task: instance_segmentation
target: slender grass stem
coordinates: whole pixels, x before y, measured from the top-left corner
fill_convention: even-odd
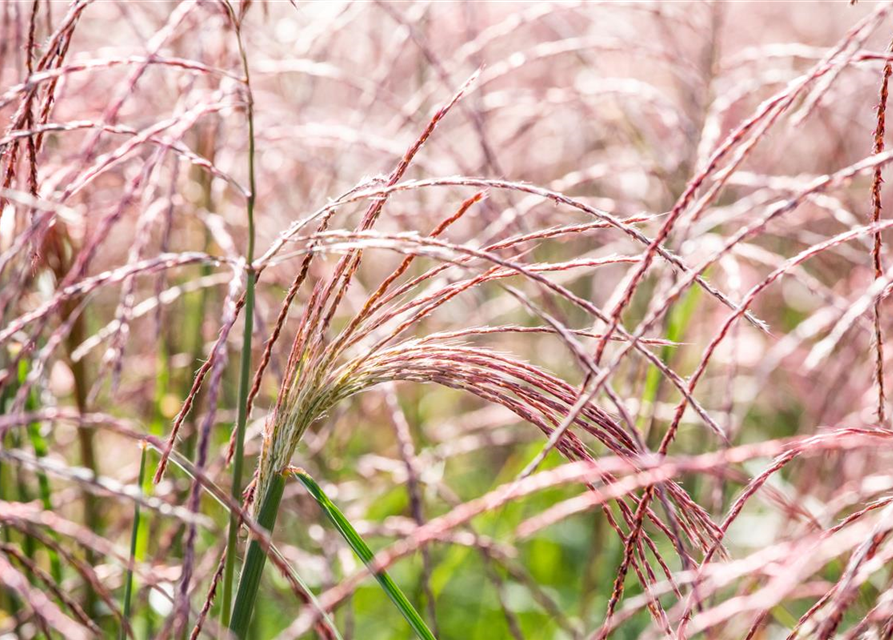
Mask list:
[[[49,452],[49,448],[46,440],[43,436],[39,423],[33,422],[27,425],[27,433],[36,458],[44,458]],[[52,490],[47,474],[39,470],[36,474],[38,482],[39,495],[43,508],[48,511],[53,511]],[[58,583],[62,582],[62,565],[56,550],[47,547],[52,577]],[[26,400],[25,405],[26,410],[33,411],[38,408],[38,402],[36,390],[32,388]],[[29,367],[27,360],[21,360],[19,367],[19,383],[23,384],[27,376]]]
[[[230,12],[235,28],[238,45],[243,68],[247,101],[248,143],[248,165],[249,193],[246,206],[248,229],[248,245],[246,255],[246,260],[248,267],[244,316],[243,343],[241,357],[238,408],[232,480],[232,495],[236,500],[240,499],[242,488],[244,445],[244,438],[247,420],[247,408],[251,370],[251,354],[256,276],[252,267],[255,241],[254,212],[256,198],[254,113],[248,61],[241,35],[241,24],[230,6]],[[237,535],[240,524],[239,515],[232,513],[230,519],[222,592],[221,619],[224,623],[230,618],[230,612],[236,552]]]
[[[85,359],[74,360],[70,357],[76,347],[86,339],[87,332],[83,315],[78,315],[74,320],[69,333],[66,337],[66,344],[70,362],[70,367],[74,380],[74,393],[77,409],[82,415],[88,413],[88,383],[89,377]],[[78,429],[77,433],[81,462],[82,466],[90,471],[95,478],[100,475],[95,450],[92,429]],[[83,496],[83,505],[84,523],[89,530],[101,535],[103,528],[97,496],[84,489]],[[91,585],[87,582],[84,586],[84,607],[89,615],[93,615],[97,600],[96,595]],[[72,299],[63,305],[63,317],[67,318],[76,311],[79,301]],[[94,564],[98,561],[93,550],[87,549],[86,556],[88,563]]]
[[[378,570],[373,566],[374,554],[346,517],[328,497],[310,475],[302,469],[292,468],[288,471],[296,476],[316,501],[327,517],[358,556],[371,571],[385,593],[391,600],[421,640],[435,640],[435,637],[422,618],[390,576],[384,570]]]
[[[240,375],[239,400],[236,443],[233,465],[232,496],[240,500],[243,468],[243,448],[245,428],[247,420],[247,405],[248,385],[250,377],[250,355],[251,343],[250,334],[251,324],[249,320],[252,311],[254,298],[254,278],[252,273],[249,277],[248,288],[246,294],[246,327]],[[222,606],[221,613],[223,621],[229,617],[236,552],[237,535],[240,524],[240,517],[234,513],[230,517],[224,574]]]
[[[243,567],[232,613],[229,623],[229,628],[238,639],[246,638],[264,566],[266,562],[266,553],[260,543],[255,539],[250,542]],[[277,473],[271,480],[268,491],[263,499],[258,517],[258,524],[268,531],[273,531],[285,485],[285,476]]]
[[[129,566],[126,574],[122,610],[122,623],[119,632],[119,640],[123,640],[126,636],[130,618],[133,583],[133,564],[136,560],[138,539],[140,530],[140,503],[135,501],[130,547]],[[146,443],[142,441],[140,465],[138,477],[138,485],[142,493],[145,477],[147,451],[148,447]]]
[[[12,502],[16,499],[15,495],[9,488],[13,481],[14,468],[7,468],[7,465],[0,465],[0,500]],[[12,607],[15,603],[14,596],[5,589],[0,589],[0,610],[5,611],[13,611]],[[10,393],[10,386],[5,386],[0,391],[0,416],[5,415],[7,403]],[[2,540],[7,543],[10,543],[12,539],[11,532],[9,527],[2,527]],[[4,448],[11,445],[7,443],[6,434],[0,434],[0,448]],[[9,434],[9,440],[12,440],[12,434]]]
[[[664,378],[654,365],[649,367],[642,396],[643,406],[649,407],[648,414],[643,413],[639,416],[638,427],[645,435],[645,441],[650,448],[655,448],[660,444],[653,441],[655,434],[652,430],[654,408],[658,401]],[[686,293],[681,302],[675,306],[669,316],[666,337],[668,341],[676,343],[681,342],[695,312],[700,298],[700,289],[692,288]],[[676,347],[666,345],[661,348],[659,358],[664,363],[670,366]]]

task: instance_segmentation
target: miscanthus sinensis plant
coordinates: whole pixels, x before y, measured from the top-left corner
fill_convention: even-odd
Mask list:
[[[884,216],[892,3],[316,3],[193,1],[163,3],[7,1],[0,10],[0,410],[0,637],[435,638],[892,638],[893,614],[887,296],[893,283]]]

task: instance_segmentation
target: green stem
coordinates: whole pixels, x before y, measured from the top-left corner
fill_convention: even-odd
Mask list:
[[[28,423],[28,434],[37,458],[44,458],[48,452],[46,441],[40,431],[40,425],[36,423]],[[52,496],[52,491],[49,480],[46,474],[42,472],[37,472],[38,486],[41,503],[45,511],[53,511]],[[51,548],[46,548],[49,556],[52,577],[58,583],[62,583],[62,566],[57,552]],[[57,537],[54,532],[50,532],[53,538]]]
[[[140,528],[140,502],[135,502],[134,507],[134,512],[131,537],[129,564],[126,575],[122,611],[122,623],[119,632],[119,639],[123,640],[127,634],[131,609],[131,601],[133,585],[133,565],[136,560],[137,545]],[[142,493],[145,480],[146,461],[148,448],[145,442],[141,442],[141,457],[138,478],[138,485]]]
[[[42,435],[39,423],[33,422],[27,425],[27,433],[36,458],[40,459],[46,456],[49,450],[46,440]],[[48,477],[43,471],[36,471],[38,483],[39,496],[44,510],[53,511],[52,496],[52,491]],[[49,556],[52,578],[58,583],[62,583],[62,566],[57,552],[48,546],[47,551]],[[38,401],[36,389],[32,388],[26,399],[25,406],[26,411],[35,411],[38,407]],[[29,362],[24,359],[20,362],[19,371],[19,384],[25,384],[29,369]],[[52,538],[56,538],[55,533],[51,532]]]
[[[256,197],[254,112],[247,56],[241,38],[240,24],[232,13],[244,73],[247,98],[248,144],[248,160],[249,194],[247,199],[248,245],[246,255],[247,267],[247,282],[244,312],[244,323],[240,373],[238,411],[233,464],[232,495],[237,502],[241,501],[244,448],[244,438],[247,420],[247,405],[251,372],[251,353],[256,275],[253,268],[255,238],[254,211]],[[222,593],[221,621],[229,620],[236,553],[237,536],[240,520],[238,514],[231,512]]]
[[[7,469],[4,465],[0,464],[0,500],[11,502],[15,502],[15,495],[7,488],[12,484],[13,480],[9,473],[13,469]],[[14,601],[13,596],[5,589],[0,589],[0,610],[5,611],[13,611]],[[5,385],[0,391],[0,415],[5,415],[9,393],[10,385]],[[12,539],[9,527],[2,527],[2,538],[4,542],[10,543]],[[5,434],[0,434],[0,449],[10,446],[5,441]],[[4,368],[7,365],[3,363]],[[9,435],[11,440],[12,434]]]
[[[310,475],[301,469],[292,468],[288,470],[297,477],[316,501],[330,521],[348,543],[356,554],[370,570],[382,588],[421,640],[437,640],[420,615],[394,581],[384,570],[377,569],[374,565],[374,554],[349,521],[338,508],[328,497]]]
[[[86,368],[86,358],[74,362],[70,357],[76,347],[86,339],[86,327],[83,315],[78,315],[74,320],[70,331],[65,339],[69,358],[69,364],[74,380],[74,394],[78,412],[82,415],[88,414],[88,374]],[[93,439],[93,430],[80,428],[77,432],[82,466],[89,470],[94,478],[99,477],[99,472]],[[83,494],[84,508],[84,523],[87,528],[97,534],[102,535],[102,526],[98,498],[84,488]],[[84,610],[91,616],[95,615],[96,595],[91,585],[87,581],[84,586]],[[77,313],[78,299],[71,299],[63,304],[63,318],[68,319],[72,313]],[[97,561],[96,553],[88,548],[86,555],[87,564],[95,565]]]
[[[257,539],[252,539],[247,552],[239,583],[232,615],[229,621],[229,628],[236,638],[244,639],[247,634],[263,570],[266,560],[266,552]],[[285,485],[285,476],[277,473],[272,479],[261,506],[257,521],[260,526],[271,533],[274,527]]]

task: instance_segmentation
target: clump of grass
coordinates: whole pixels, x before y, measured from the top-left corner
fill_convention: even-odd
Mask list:
[[[684,5],[178,2],[165,13],[151,3],[73,1],[66,6],[36,1],[0,7],[0,326],[0,634],[16,637],[390,637],[411,632],[421,637],[892,638],[890,433],[886,388],[888,267],[883,173],[893,157],[885,142],[892,3],[811,7],[714,3]]]

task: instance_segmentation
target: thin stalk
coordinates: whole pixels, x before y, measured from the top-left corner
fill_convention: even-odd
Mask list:
[[[13,481],[11,476],[12,470],[3,465],[0,465],[0,500],[11,502],[15,501],[15,495],[7,489],[11,485]],[[5,611],[13,611],[14,597],[5,589],[0,589],[0,610]],[[9,384],[0,390],[0,415],[6,414],[6,407],[10,391]],[[2,540],[7,543],[10,543],[12,539],[10,531],[10,527],[2,527]],[[7,446],[4,435],[0,434],[0,449]],[[11,440],[12,434],[9,435]]]
[[[74,380],[74,395],[78,412],[82,415],[88,414],[88,374],[86,368],[86,359],[74,360],[69,357],[87,337],[84,315],[78,315],[74,320],[70,332],[65,338],[69,359],[69,364]],[[93,439],[94,435],[92,429],[78,429],[77,434],[82,466],[90,471],[94,478],[99,476],[99,472]],[[84,513],[84,524],[90,530],[100,535],[103,529],[97,497],[85,489],[83,493]],[[91,585],[87,582],[84,586],[84,608],[88,615],[94,615],[94,608],[96,604],[96,595]],[[73,299],[63,304],[62,316],[67,319],[73,313],[77,313],[78,300]],[[87,549],[86,554],[87,562],[93,566],[98,561],[94,550]]]
[[[642,395],[643,405],[650,407],[650,415],[640,414],[637,427],[645,434],[645,440],[650,449],[656,447],[657,443],[653,442],[654,434],[653,428],[655,408],[659,398],[660,388],[665,378],[657,368],[652,365],[649,369],[646,378],[645,387]],[[674,307],[669,317],[666,339],[674,344],[682,341],[686,330],[697,308],[697,304],[700,297],[700,290],[692,287],[683,298],[682,302]],[[669,366],[676,351],[675,346],[664,345],[660,351],[660,360]]]
[[[27,433],[36,458],[40,459],[46,456],[49,450],[47,443],[41,432],[39,423],[32,422],[27,425]],[[36,474],[38,482],[39,495],[43,508],[48,511],[53,511],[52,496],[52,491],[47,474],[39,470]],[[51,574],[55,582],[62,583],[62,566],[57,552],[51,548],[47,548],[51,570]],[[27,397],[25,403],[25,411],[35,411],[38,407],[37,390],[32,388]],[[27,360],[23,359],[19,364],[19,385],[23,384],[28,374],[29,365]]]
[[[153,405],[153,416],[149,424],[150,433],[154,436],[163,437],[165,420],[163,409],[163,404],[170,385],[170,342],[162,337],[158,342],[158,359],[156,364],[155,387]],[[135,541],[131,539],[131,555],[132,561],[142,561],[147,557],[151,535],[152,524],[151,511],[144,517],[140,517],[139,510],[139,505],[135,505],[133,532],[136,536]],[[139,476],[140,490],[143,496],[149,495],[153,490],[152,474],[144,473],[143,460],[147,454],[144,447]],[[151,607],[147,607],[141,616],[144,637],[149,638],[153,637],[154,615]]]
[[[236,638],[243,639],[247,634],[263,570],[266,560],[266,553],[258,541],[254,538],[249,545],[241,575],[232,615],[229,621],[229,628]],[[269,487],[263,499],[257,521],[260,526],[271,532],[274,528],[285,485],[285,476],[277,473],[271,480]]]
[[[435,637],[405,595],[387,573],[374,567],[374,554],[349,521],[305,470],[291,467],[288,471],[296,476],[316,501],[327,517],[374,576],[386,594],[391,600],[421,640],[435,640]]]
[[[127,634],[131,609],[131,601],[133,585],[133,565],[136,560],[138,539],[140,530],[140,503],[135,501],[131,538],[129,564],[126,575],[122,609],[122,621],[119,633],[119,640],[123,640]],[[138,478],[138,484],[141,494],[144,489],[147,452],[148,447],[146,442],[140,442],[141,456]]]
[[[255,275],[252,265],[254,258],[255,232],[254,225],[254,210],[256,198],[255,161],[255,136],[253,103],[248,62],[241,36],[241,24],[230,7],[242,63],[246,90],[248,133],[248,162],[249,194],[247,199],[248,245],[246,254],[247,270],[247,279],[244,318],[243,343],[241,357],[238,409],[233,466],[231,494],[237,501],[241,500],[244,448],[244,438],[247,420],[247,408],[251,370],[251,354],[255,289]],[[236,553],[237,535],[241,520],[237,514],[231,512],[222,591],[221,620],[225,623],[230,617],[232,590]]]
[[[187,319],[189,328],[183,335],[191,336],[191,363],[201,363],[204,357],[204,323],[210,299],[210,292],[206,287],[196,293],[194,297],[186,307],[188,315]],[[186,419],[189,431],[184,442],[184,451],[189,459],[194,458],[198,432],[197,417],[197,412],[192,411]],[[210,231],[205,230],[204,251],[211,251],[212,236]],[[202,265],[199,271],[200,279],[213,273],[210,265]],[[193,380],[190,376],[183,379],[184,391],[187,395],[191,388]],[[200,389],[196,402],[204,390]],[[204,207],[209,211],[214,211],[209,207]]]
[[[16,493],[15,502],[29,503],[33,498],[25,479],[21,465],[17,465],[14,470]],[[22,545],[26,557],[31,560],[35,559],[36,549],[36,543],[34,537],[23,532],[22,534],[23,538]],[[11,435],[11,448],[14,450],[23,447],[23,442],[20,434],[14,431]]]
[[[48,453],[48,448],[45,440],[40,432],[40,425],[37,423],[28,423],[28,435],[35,453],[35,456],[39,459],[45,457]],[[53,511],[52,498],[52,490],[47,475],[42,472],[37,472],[39,495],[43,509],[49,511]],[[57,552],[51,548],[47,548],[47,552],[49,557],[51,574],[53,578],[57,583],[61,583],[62,579],[62,566]]]

